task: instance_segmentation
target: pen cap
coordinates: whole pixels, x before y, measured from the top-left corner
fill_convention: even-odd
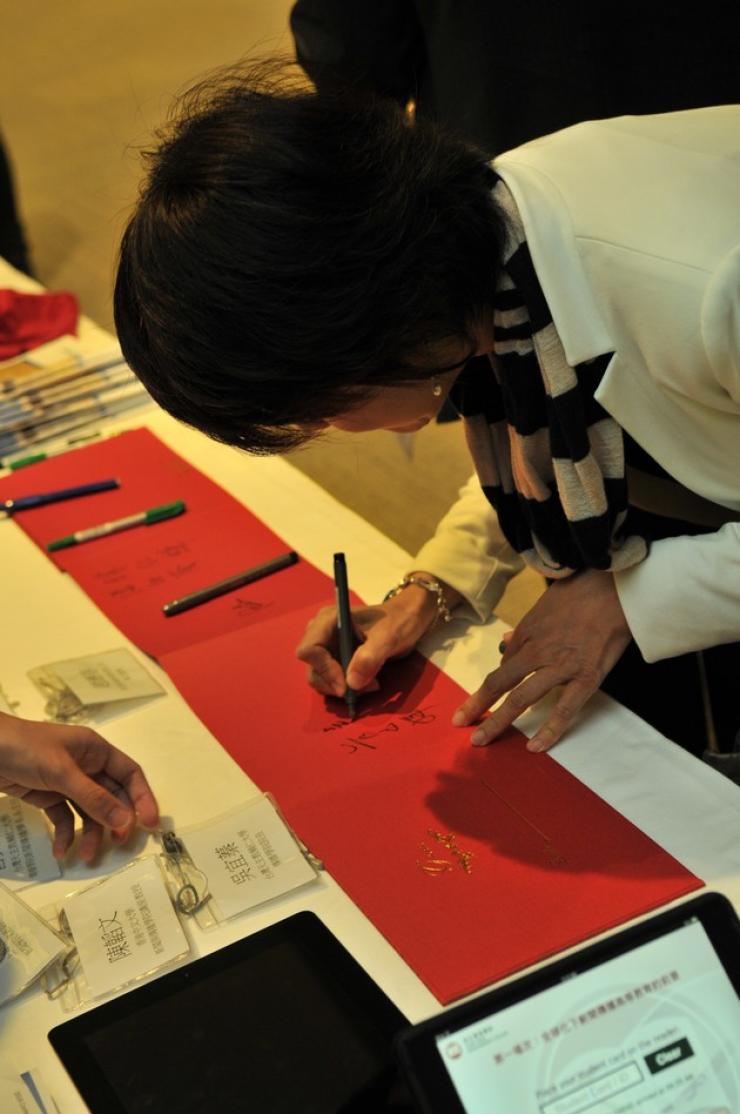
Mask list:
[[[49,542],[46,547],[47,552],[55,552],[59,550],[71,547],[77,544],[77,541],[74,534]]]
[[[151,509],[146,512],[146,524],[152,524],[176,516],[184,512],[186,508],[184,501],[180,500]]]
[[[37,454],[31,455],[18,459],[12,460],[7,462],[7,466],[12,472],[32,464],[47,459],[47,454],[42,452]]]

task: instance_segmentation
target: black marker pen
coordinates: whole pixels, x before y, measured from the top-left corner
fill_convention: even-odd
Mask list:
[[[337,625],[338,629],[340,662],[345,675],[355,647],[355,642],[351,618],[347,572],[345,557],[343,553],[334,553],[334,574],[337,604]],[[350,720],[354,720],[356,715],[356,706],[357,694],[348,686],[344,698],[346,702]]]
[[[297,552],[289,551],[273,559],[248,569],[165,604],[162,609],[165,616],[170,617],[210,601],[239,588],[247,585],[297,563],[299,559]]]

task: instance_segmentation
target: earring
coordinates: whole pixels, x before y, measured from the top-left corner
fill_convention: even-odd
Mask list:
[[[442,395],[442,386],[437,380],[433,380],[432,390],[432,394],[437,398]]]

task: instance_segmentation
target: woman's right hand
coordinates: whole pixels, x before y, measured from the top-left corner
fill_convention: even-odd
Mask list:
[[[378,688],[377,675],[386,662],[409,653],[438,618],[436,599],[432,593],[415,585],[410,585],[384,604],[354,608],[352,612],[353,627],[360,644],[353,655],[345,677],[338,656],[337,611],[335,606],[326,606],[310,621],[296,651],[297,657],[308,665],[308,683],[323,695],[343,697],[348,686],[357,692],[373,691]],[[460,598],[454,590],[442,585],[449,609],[456,605]]]

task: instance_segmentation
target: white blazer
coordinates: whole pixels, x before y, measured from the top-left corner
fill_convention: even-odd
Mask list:
[[[537,140],[498,157],[493,164],[513,194],[521,214],[532,258],[570,364],[576,364],[605,352],[615,352],[596,395],[603,406],[681,485],[740,517],[740,105],[665,114],[587,122]],[[647,661],[740,639],[740,522],[730,522],[713,534],[656,541],[644,563],[614,576],[631,631]],[[488,504],[472,482],[415,561],[461,590],[481,618],[490,612],[518,561],[504,541]]]

